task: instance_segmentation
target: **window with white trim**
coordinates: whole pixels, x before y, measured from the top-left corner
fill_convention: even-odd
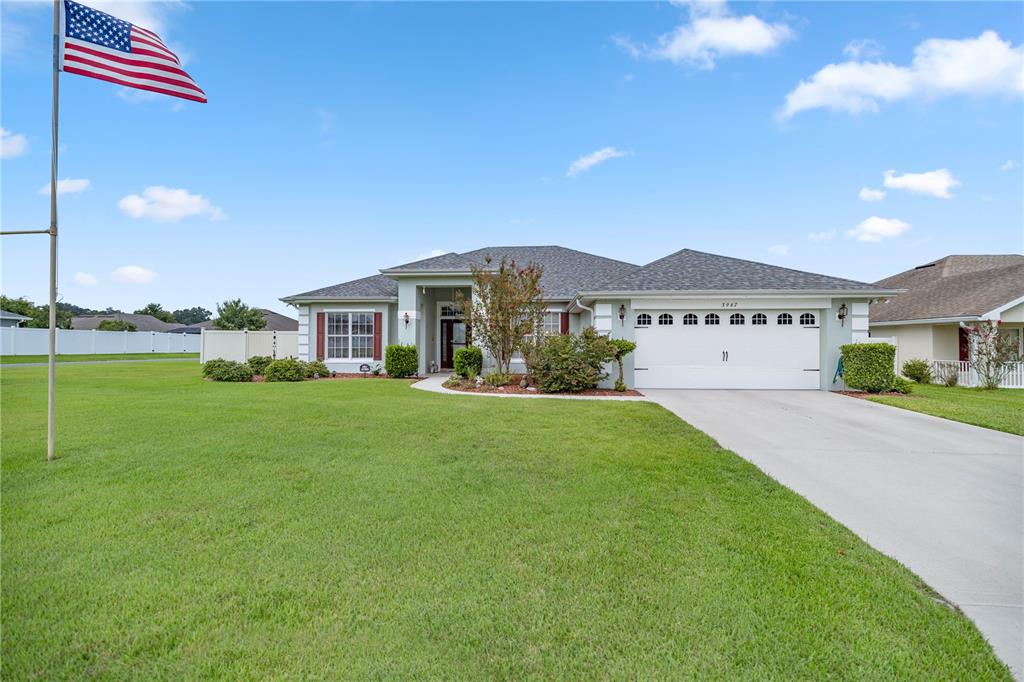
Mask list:
[[[767,316],[762,313],[755,313],[751,319],[751,324],[755,326],[766,325],[767,323]]]
[[[661,313],[658,318],[658,324],[661,326],[668,326],[673,325],[674,321],[673,316],[667,313]]]
[[[693,313],[686,313],[683,317],[682,325],[687,326],[692,326],[698,324],[698,316]]]
[[[704,325],[718,325],[720,322],[719,316],[714,313],[710,313],[705,316]]]
[[[561,313],[557,311],[549,311],[544,313],[541,325],[541,331],[544,336],[560,335],[561,331]]]
[[[636,322],[636,326],[643,327],[650,326],[652,323],[652,316],[646,313],[642,313],[637,315]]]
[[[440,311],[441,317],[454,318],[459,318],[463,317],[463,312],[453,304],[442,304]]]
[[[374,314],[370,312],[326,312],[326,359],[372,359],[374,344]]]
[[[780,313],[777,317],[777,325],[792,325],[793,321],[792,315],[788,313]]]
[[[736,326],[745,324],[745,316],[741,313],[733,313],[730,317],[730,325]]]
[[[813,326],[816,322],[816,318],[814,314],[810,313],[803,313],[800,317],[800,324],[804,326]]]

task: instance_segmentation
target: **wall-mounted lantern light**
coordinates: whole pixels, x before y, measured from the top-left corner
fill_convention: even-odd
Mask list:
[[[844,303],[839,306],[837,318],[841,321],[841,326],[844,326],[845,323],[845,319],[847,315],[847,307],[845,303]]]
[[[408,327],[408,326],[410,322],[410,317],[408,312],[406,311],[403,316],[403,320],[406,327]]]
[[[618,317],[621,323],[624,327],[624,322],[626,315],[626,309],[624,304],[620,304],[618,311]]]

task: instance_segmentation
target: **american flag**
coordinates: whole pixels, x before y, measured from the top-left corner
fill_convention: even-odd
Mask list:
[[[157,34],[110,15],[70,0],[64,0],[61,13],[62,39],[60,46],[60,67],[62,71],[99,79],[125,86],[205,103],[207,99],[205,94],[182,68],[178,57],[167,48]]]

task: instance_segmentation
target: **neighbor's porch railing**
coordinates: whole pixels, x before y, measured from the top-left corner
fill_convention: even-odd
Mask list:
[[[933,372],[936,382],[940,382],[944,372],[956,370],[958,374],[958,384],[967,387],[975,387],[979,385],[977,373],[971,366],[970,361],[933,361]],[[1017,361],[1009,363],[1009,369],[1002,379],[1000,386],[1004,388],[1024,388],[1024,362]]]

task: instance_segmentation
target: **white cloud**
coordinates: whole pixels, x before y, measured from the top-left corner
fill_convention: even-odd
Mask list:
[[[91,184],[88,179],[79,179],[66,178],[57,181],[57,195],[61,195],[69,193],[75,193],[83,191],[89,188]],[[37,190],[40,195],[49,195],[51,187],[49,182]]]
[[[0,127],[0,158],[5,159],[17,157],[27,152],[28,148],[28,140],[24,134],[14,133],[4,128]]]
[[[121,99],[132,104],[137,104],[162,100],[166,100],[167,96],[159,93],[131,88],[121,88],[116,91],[116,96]]]
[[[157,273],[144,267],[135,265],[126,265],[117,268],[111,274],[111,279],[116,282],[134,284],[142,284],[149,283],[158,276]]]
[[[332,111],[325,108],[317,108],[315,112],[318,130],[324,134],[331,132],[334,129],[336,117]]]
[[[768,251],[774,254],[784,256],[789,254],[790,249],[789,245],[785,244],[780,244],[776,245],[768,246]]]
[[[907,173],[898,177],[893,170],[884,171],[884,184],[886,188],[906,190],[913,193],[924,194],[946,199],[952,198],[950,190],[961,185],[960,181],[953,177],[948,169],[940,169],[921,173]]]
[[[76,272],[73,278],[74,284],[81,286],[95,286],[97,283],[97,278],[91,274],[83,272]]]
[[[691,2],[686,4],[689,9],[689,22],[680,25],[671,32],[660,36],[654,46],[640,45],[625,37],[617,36],[612,40],[635,58],[643,57],[687,64],[703,69],[713,69],[718,58],[739,55],[762,55],[774,49],[794,35],[790,27],[781,23],[768,23],[754,15],[732,16],[725,2]]]
[[[869,38],[864,39],[858,39],[850,41],[843,49],[843,54],[849,58],[856,61],[863,59],[876,59],[884,53],[884,48],[882,44],[876,40]]]
[[[572,162],[566,172],[566,176],[572,178],[607,160],[620,157],[627,156],[628,152],[621,151],[613,147],[605,147],[582,157]]]
[[[862,201],[871,202],[877,202],[883,200],[887,194],[884,190],[880,190],[867,187],[862,187],[858,195]]]
[[[139,1],[129,2],[122,0],[92,0],[88,5],[93,8],[105,12],[123,20],[154,32],[159,33],[166,28],[166,19],[170,10],[177,8],[186,7],[185,3],[179,0]]]
[[[825,231],[809,233],[807,238],[813,241],[821,241],[830,240],[834,238],[836,234],[836,230],[832,230],[828,231]]]
[[[1008,41],[1004,41],[993,31],[986,31],[977,37],[960,40],[930,39],[916,45],[911,65],[899,66],[892,63],[851,61],[827,65],[787,94],[785,104],[778,116],[787,119],[802,111],[821,108],[857,113],[879,111],[879,102],[890,102],[913,98],[930,99],[954,95],[1018,95],[1024,92],[1024,46],[1014,46]]]
[[[508,220],[509,225],[517,226],[521,226],[530,225],[536,222],[536,218],[531,217],[529,218],[513,218]]]
[[[129,195],[118,201],[118,207],[126,214],[133,218],[139,218],[162,222],[176,222],[187,217],[205,215],[212,220],[221,220],[225,218],[221,210],[211,204],[209,200],[199,194],[191,194],[188,190],[156,186],[146,187],[141,195]]]
[[[846,232],[847,236],[851,237],[863,242],[879,242],[887,238],[897,237],[910,229],[910,225],[902,220],[873,216],[858,224],[855,228]]]
[[[1013,160],[1008,160],[998,167],[1000,171],[1008,171],[1013,170],[1020,167],[1020,162]]]

